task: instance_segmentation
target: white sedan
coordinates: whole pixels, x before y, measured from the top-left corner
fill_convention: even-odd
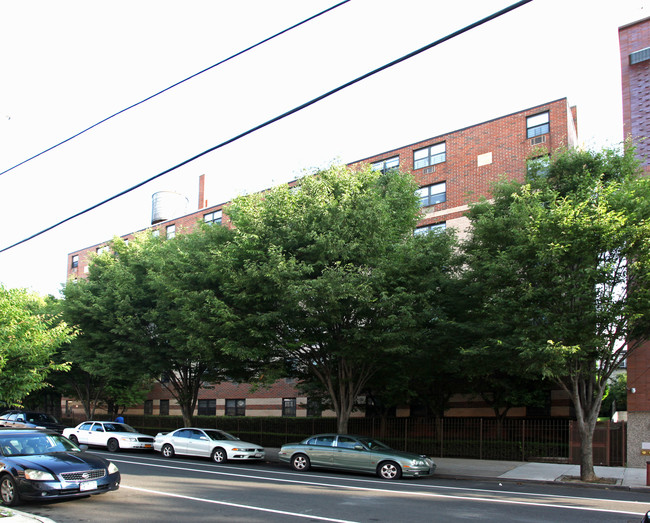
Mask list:
[[[63,435],[77,444],[106,447],[110,452],[115,452],[121,449],[152,449],[154,440],[152,436],[139,433],[127,424],[108,421],[86,421],[73,428],[67,428],[63,430]]]
[[[250,443],[244,442],[229,433],[216,429],[190,428],[184,428],[166,433],[157,433],[154,442],[154,450],[162,453],[163,456],[170,458],[177,454],[182,455],[208,457],[216,463],[222,463],[228,460],[260,460],[265,458],[265,451],[263,447]]]

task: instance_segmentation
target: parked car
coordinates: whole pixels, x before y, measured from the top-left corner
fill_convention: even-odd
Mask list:
[[[17,410],[10,410],[0,415],[0,426],[12,428],[44,428],[56,431],[61,433],[66,426],[58,422],[55,417],[49,414],[41,412]]]
[[[67,428],[63,430],[63,435],[78,444],[82,444],[93,446],[106,447],[110,452],[115,452],[121,449],[140,449],[153,450],[154,437],[140,433],[127,424],[108,421],[86,421],[73,428]]]
[[[12,506],[24,500],[57,500],[99,494],[118,489],[121,479],[118,469],[114,464],[100,457],[88,453],[71,441],[56,432],[36,429],[0,429],[0,453],[3,465],[0,471],[0,498],[3,505]]]
[[[216,429],[192,428],[183,428],[170,432],[157,433],[154,442],[154,450],[162,453],[164,457],[172,458],[176,454],[181,455],[209,457],[213,462],[222,463],[228,460],[260,460],[265,458],[265,451],[263,447],[242,441],[238,438],[226,432]]]
[[[433,474],[436,466],[432,459],[423,455],[395,450],[372,438],[345,434],[322,434],[312,436],[299,443],[284,444],[279,451],[279,461],[290,464],[295,471],[306,471],[312,467],[318,467],[358,472],[373,473],[384,479],[398,479],[402,477],[415,477]]]

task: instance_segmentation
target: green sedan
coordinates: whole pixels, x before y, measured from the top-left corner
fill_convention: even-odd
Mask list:
[[[417,477],[433,474],[436,466],[432,459],[425,456],[407,452],[397,451],[378,441],[368,437],[343,434],[322,434],[312,436],[299,443],[286,444],[281,447],[279,454],[279,461],[290,464],[295,471],[308,471],[312,466],[331,469],[361,472],[373,473],[384,479],[398,479],[402,477]]]

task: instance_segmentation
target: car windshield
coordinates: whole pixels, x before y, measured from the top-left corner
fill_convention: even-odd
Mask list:
[[[52,416],[48,414],[35,412],[29,412],[25,414],[28,422],[35,423],[58,423],[56,419]]]
[[[0,436],[0,450],[3,456],[13,456],[47,454],[56,452],[75,451],[80,451],[81,449],[71,441],[58,434],[16,434]]]
[[[204,432],[213,440],[237,440],[238,438],[226,432],[218,430],[205,430]]]
[[[126,424],[120,423],[103,423],[105,432],[138,432],[133,428]]]
[[[387,445],[381,442],[371,438],[362,437],[358,438],[359,442],[360,442],[369,449],[374,450],[390,450],[391,448]]]

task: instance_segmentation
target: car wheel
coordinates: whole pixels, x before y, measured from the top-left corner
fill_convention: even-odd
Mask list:
[[[297,454],[291,458],[291,465],[294,470],[299,471],[308,471],[310,467],[310,461],[308,456],[304,454]]]
[[[377,470],[377,474],[380,478],[393,480],[401,478],[402,472],[401,468],[396,462],[387,461],[379,464]]]
[[[216,462],[217,463],[222,463],[226,461],[227,459],[227,454],[225,450],[222,448],[218,447],[213,450],[211,457],[212,461]]]
[[[167,458],[173,458],[175,454],[174,447],[170,444],[164,444],[161,450],[162,455]]]
[[[112,438],[108,440],[107,445],[107,450],[111,452],[116,452],[120,449],[118,441],[114,438]]]
[[[78,445],[79,443],[78,439],[76,435],[70,435],[69,439],[75,444]]]
[[[17,505],[20,501],[20,496],[15,482],[11,476],[7,474],[2,476],[0,483],[0,494],[3,505],[8,506],[13,506]]]

